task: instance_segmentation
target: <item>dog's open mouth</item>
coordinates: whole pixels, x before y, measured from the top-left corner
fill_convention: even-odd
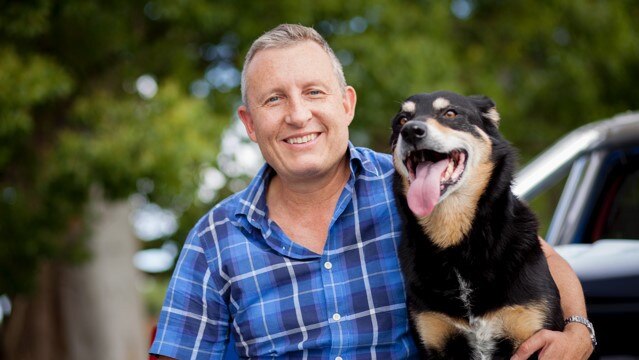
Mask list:
[[[430,150],[411,151],[405,160],[405,165],[409,173],[409,182],[410,186],[407,195],[408,205],[415,215],[422,217],[429,215],[438,201],[441,195],[445,194],[449,187],[457,183],[461,178],[465,168],[468,153],[464,150],[454,150],[449,153],[441,153]]]

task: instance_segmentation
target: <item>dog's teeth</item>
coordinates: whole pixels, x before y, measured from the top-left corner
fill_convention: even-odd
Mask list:
[[[454,163],[451,161],[449,161],[446,171],[446,178],[449,178],[453,172],[454,170]]]

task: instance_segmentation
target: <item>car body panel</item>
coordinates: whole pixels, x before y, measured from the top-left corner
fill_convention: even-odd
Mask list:
[[[517,174],[513,187],[513,193],[528,202],[565,178],[564,185],[545,238],[571,265],[580,279],[586,296],[588,315],[595,326],[600,343],[593,358],[610,359],[639,359],[639,345],[635,344],[639,337],[639,242],[639,112],[622,114],[610,119],[589,124],[572,131],[532,161]]]

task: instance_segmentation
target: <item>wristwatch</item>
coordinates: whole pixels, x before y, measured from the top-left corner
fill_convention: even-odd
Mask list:
[[[583,317],[575,315],[573,315],[564,320],[564,323],[567,324],[573,322],[579,323],[585,325],[589,331],[592,344],[593,348],[597,345],[597,341],[595,335],[595,331],[593,326],[591,322],[587,319]]]

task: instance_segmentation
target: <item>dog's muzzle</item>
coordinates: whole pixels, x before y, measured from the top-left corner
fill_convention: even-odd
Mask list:
[[[427,125],[420,121],[409,121],[402,127],[401,132],[402,140],[405,142],[414,146],[415,145],[426,138],[427,134]]]
[[[418,120],[412,120],[403,125],[400,131],[401,138],[400,147],[394,154],[399,157],[407,171],[408,188],[406,193],[408,205],[412,212],[419,217],[424,217],[430,214],[436,205],[452,186],[457,184],[461,178],[464,171],[468,154],[465,149],[437,150],[433,149],[442,149],[442,144],[433,144],[433,139],[429,139],[429,128],[425,122]]]

